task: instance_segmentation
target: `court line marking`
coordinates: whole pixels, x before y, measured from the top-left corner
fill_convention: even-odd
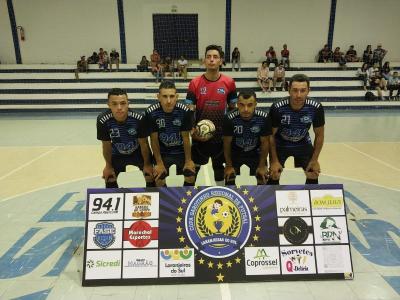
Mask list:
[[[392,169],[398,172],[400,172],[400,169],[393,166],[388,163],[385,162],[368,154],[353,147],[345,143],[342,143],[344,146],[352,150],[365,156],[369,158],[386,166],[387,167]]]
[[[53,152],[59,148],[61,148],[58,146],[54,146],[53,148],[41,154],[35,158],[29,161],[13,170],[6,174],[0,177],[0,181],[1,180],[13,174],[30,165],[36,161],[49,154],[52,152]]]

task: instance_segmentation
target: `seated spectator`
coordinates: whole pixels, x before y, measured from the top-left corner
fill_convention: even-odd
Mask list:
[[[274,63],[275,67],[278,65],[278,62],[275,50],[274,50],[273,46],[270,46],[268,50],[266,52],[266,60],[269,66],[272,63]]]
[[[149,67],[150,63],[147,59],[146,56],[142,56],[142,58],[139,64],[138,66],[137,64],[137,70],[141,72],[147,72]]]
[[[368,72],[369,64],[364,62],[362,66],[362,67],[357,70],[357,75],[363,83],[363,86],[364,90],[367,90],[367,84],[369,80]]]
[[[116,49],[112,49],[111,53],[110,54],[110,71],[112,71],[112,65],[115,64],[116,66],[116,70],[119,71],[120,56],[118,52],[117,53]]]
[[[379,98],[382,100],[384,100],[383,94],[382,93],[382,89],[387,89],[386,87],[386,83],[381,74],[378,68],[375,68],[374,70],[374,74],[370,77],[369,82],[371,91],[372,90],[377,90]]]
[[[166,76],[173,76],[174,71],[174,67],[172,58],[170,56],[166,56],[163,61],[162,63],[163,69],[163,75]]]
[[[279,63],[279,65],[275,68],[274,72],[273,83],[273,88],[275,92],[276,90],[276,86],[277,88],[278,84],[281,91],[286,89],[285,70],[283,63]]]
[[[383,59],[387,53],[387,50],[383,49],[381,44],[378,44],[376,49],[373,52],[373,57],[372,59],[374,64],[377,63],[378,63],[380,68],[382,68],[382,63]]]
[[[108,70],[109,57],[108,56],[107,52],[102,49],[104,48],[100,48],[99,51],[99,61],[98,59],[99,68],[104,70]]]
[[[284,43],[283,48],[281,51],[281,63],[283,64],[284,68],[289,68],[290,66],[290,62],[289,57],[290,53],[288,49],[286,43],[285,45]]]
[[[318,62],[325,63],[332,61],[332,54],[333,54],[331,50],[326,43],[323,48],[319,51],[318,58]]]
[[[92,56],[89,57],[87,61],[88,64],[98,64],[99,57],[97,53],[98,52],[93,52]]]
[[[226,66],[226,62],[224,50],[223,52],[222,47],[220,47],[221,49],[221,53],[222,65],[220,66],[224,65],[222,66]]]
[[[399,100],[400,94],[400,78],[397,71],[396,71],[392,73],[394,74],[392,75],[390,75],[388,81],[389,96],[389,100],[395,100],[397,98]],[[394,96],[393,98],[393,91],[397,91],[396,96],[396,98]]]
[[[163,81],[164,77],[163,65],[160,63],[157,64],[150,69],[152,70],[151,72],[156,78],[156,83]]]
[[[78,61],[77,62],[77,68],[75,70],[75,76],[76,80],[79,80],[79,72],[88,72],[88,64],[86,60],[85,56],[81,56],[80,60]]]
[[[177,62],[177,67],[180,78],[181,77],[183,76],[186,81],[187,78],[187,71],[188,61],[183,57],[185,56],[181,55]]]
[[[386,61],[382,67],[381,72],[382,76],[386,79],[384,80],[388,80],[390,75],[391,67],[390,69],[390,64],[387,60],[387,63]]]
[[[152,54],[150,56],[151,72],[156,78],[156,82],[158,83],[161,76],[161,81],[163,77],[162,74],[161,58],[157,50],[154,49]]]
[[[334,52],[333,53],[332,58],[333,56],[333,62],[338,62],[340,68],[345,69],[346,67],[346,60],[344,56],[343,52],[340,51],[340,47],[336,47]]]
[[[268,75],[269,75],[269,66],[267,61],[263,61],[261,66],[258,68],[257,73],[257,79],[258,83],[261,88],[263,93],[267,92],[265,91],[271,92],[270,85],[270,81],[271,81]]]
[[[370,65],[373,64],[372,57],[373,56],[372,51],[371,45],[367,45],[367,46],[363,53],[363,60],[362,58],[363,62],[364,62]]]
[[[345,59],[347,60],[345,61],[352,62],[358,62],[359,60],[358,56],[357,58],[357,53],[355,49],[354,50],[354,45],[351,45],[346,53]]]
[[[232,60],[231,58],[232,66],[232,71],[236,70],[235,69],[235,64],[237,67],[239,72],[240,71],[241,71],[240,55],[240,51],[239,51],[238,47],[235,47],[232,53]]]

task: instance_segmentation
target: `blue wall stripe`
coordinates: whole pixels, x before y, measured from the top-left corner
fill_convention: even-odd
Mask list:
[[[117,0],[118,10],[119,25],[120,37],[121,58],[121,60],[122,63],[127,63],[126,50],[126,45],[125,30],[124,15],[123,0]]]
[[[329,25],[328,39],[327,43],[329,48],[332,49],[333,40],[334,32],[335,18],[336,12],[336,8],[337,0],[331,0],[330,16]]]
[[[231,16],[232,0],[226,0],[226,11],[225,38],[225,60],[226,62],[230,62],[231,41]]]
[[[22,64],[20,49],[18,37],[17,27],[15,15],[13,5],[12,0],[7,0],[7,2],[9,17],[10,21],[11,29],[13,40],[15,52],[16,62],[18,64]]]

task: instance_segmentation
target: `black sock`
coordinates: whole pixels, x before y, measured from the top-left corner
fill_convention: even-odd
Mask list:
[[[268,178],[267,185],[279,185],[279,180],[269,179]]]
[[[318,184],[318,179],[308,179],[307,177],[305,184]]]
[[[235,180],[234,178],[233,180],[231,179],[229,180],[225,180],[225,186],[234,185],[236,185]]]
[[[185,181],[184,180],[184,185],[182,186],[193,186],[196,184],[194,182],[192,183]]]
[[[146,182],[146,187],[156,187],[156,183],[153,181],[151,182]]]
[[[106,182],[106,188],[117,188],[119,187],[117,182],[115,181],[111,182]]]

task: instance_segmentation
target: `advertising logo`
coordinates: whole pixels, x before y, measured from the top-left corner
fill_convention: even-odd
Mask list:
[[[133,208],[132,217],[139,218],[143,218],[150,217],[151,215],[151,196],[149,195],[134,195],[133,198]]]
[[[315,260],[314,249],[311,245],[310,247],[281,247],[281,254],[282,274],[315,274]]]
[[[128,250],[124,251],[123,256],[123,278],[158,278],[158,250]]]
[[[305,242],[307,239],[309,235],[308,225],[307,224],[302,218],[298,217],[289,217],[284,224],[283,229],[283,233],[285,238],[291,243],[295,245],[299,245]]]
[[[247,275],[259,275],[280,274],[279,255],[279,247],[245,247],[246,274]]]
[[[195,277],[194,262],[194,250],[195,249],[191,248],[183,249],[160,249],[160,277]]]
[[[123,207],[123,194],[113,193],[107,194],[90,194],[89,199],[89,220],[94,220],[98,219],[105,220],[109,220],[122,219]]]
[[[97,223],[93,231],[94,237],[93,235],[93,240],[95,244],[99,247],[103,249],[105,249],[112,245],[115,241],[116,229],[113,223],[105,222],[100,222],[102,223]]]
[[[136,248],[153,247],[158,247],[158,225],[155,225],[156,221],[146,221],[141,220],[132,222],[129,228],[124,228],[123,239],[125,248],[130,244],[132,246]],[[129,222],[124,223],[129,225]]]
[[[278,216],[310,216],[310,211],[309,194],[307,190],[293,190],[291,191],[276,191],[276,195],[277,211]]]
[[[329,216],[327,217],[314,217],[314,228],[315,242],[318,244],[329,244],[348,243],[348,238],[347,231],[346,220],[344,216],[334,217]]]
[[[187,209],[185,218],[186,232],[193,246],[206,256],[217,258],[228,257],[235,254],[244,246],[248,239],[251,231],[251,216],[249,208],[243,198],[236,192],[224,187],[211,187],[203,190],[194,196]]]
[[[313,215],[345,215],[344,206],[343,190],[310,190],[311,199],[311,203]]]
[[[85,272],[85,279],[117,279],[121,278],[121,251],[113,250],[108,250],[104,251],[86,251]]]

